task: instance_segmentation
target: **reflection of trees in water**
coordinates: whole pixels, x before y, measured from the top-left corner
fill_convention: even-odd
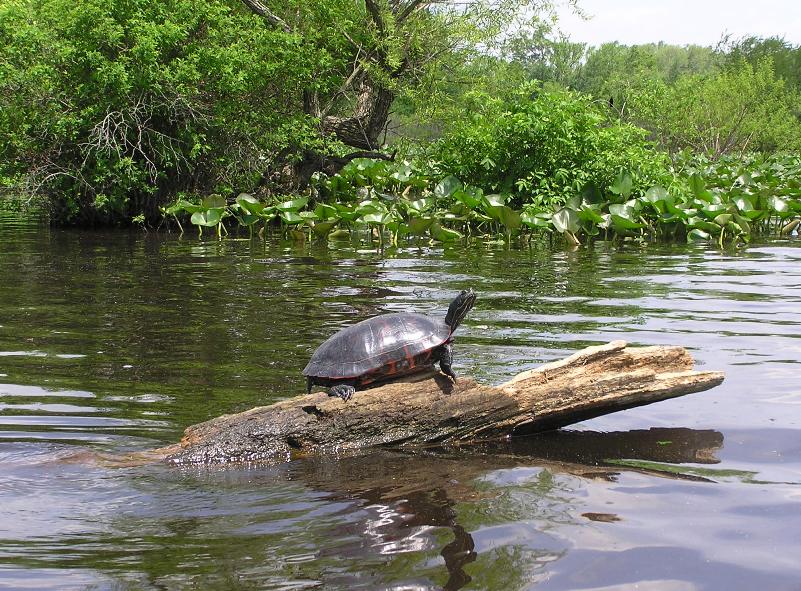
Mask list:
[[[611,480],[628,467],[614,466],[610,461],[635,458],[651,462],[684,463],[713,463],[724,438],[719,432],[682,429],[654,429],[614,433],[559,432],[480,445],[410,451],[376,450],[362,455],[309,458],[274,467],[208,466],[156,471],[158,481],[145,480],[138,498],[147,500],[122,507],[114,518],[103,515],[104,533],[66,539],[73,567],[89,568],[122,581],[147,581],[136,588],[262,588],[403,589],[521,588],[551,574],[554,562],[568,559],[570,548],[554,531],[564,524],[581,524],[598,515],[582,516],[582,504],[573,493],[573,480],[559,475]]]
[[[491,506],[487,513],[477,515],[475,507],[483,501],[492,504],[500,491],[475,486],[475,480],[502,469],[525,467],[543,468],[543,477],[536,479],[531,491],[541,500],[524,520],[546,524],[580,517],[580,513],[570,511],[569,502],[551,476],[555,472],[613,481],[622,468],[607,463],[618,459],[636,458],[655,462],[678,463],[716,463],[714,452],[722,446],[723,435],[714,431],[696,431],[688,429],[653,429],[618,433],[556,432],[540,436],[457,449],[432,449],[413,452],[383,451],[340,459],[310,458],[293,466],[291,473],[311,488],[333,492],[336,499],[361,499],[365,516],[359,528],[362,541],[345,548],[337,546],[330,552],[352,558],[354,554],[394,556],[407,553],[418,553],[417,567],[398,572],[393,567],[391,579],[412,580],[422,588],[428,588],[439,577],[430,565],[430,556],[443,541],[436,531],[447,527],[453,538],[439,547],[448,577],[441,587],[447,590],[460,589],[472,581],[468,565],[479,560],[482,584],[507,584],[536,578],[532,570],[547,568],[547,564],[563,555],[567,549],[545,531],[527,531],[528,540],[541,547],[498,547],[482,560],[470,529],[493,525],[514,530],[515,526],[503,522],[521,518],[514,507],[494,506],[498,515],[494,515]],[[344,537],[355,534],[352,523],[331,534]],[[593,515],[580,518],[614,519],[614,515]],[[377,580],[385,580],[380,573],[376,573]]]

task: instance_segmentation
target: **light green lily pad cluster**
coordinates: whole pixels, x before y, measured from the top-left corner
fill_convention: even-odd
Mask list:
[[[484,192],[482,188],[464,184],[452,174],[439,179],[422,171],[410,161],[354,160],[334,177],[317,176],[310,195],[267,203],[243,192],[231,204],[215,194],[196,204],[182,198],[162,211],[178,220],[183,213],[201,232],[204,227],[214,228],[222,236],[227,218],[253,233],[254,227],[272,224],[293,238],[336,239],[362,229],[369,230],[369,237],[382,243],[387,239],[395,244],[407,236],[443,242],[457,241],[472,237],[509,241],[543,232],[563,236],[568,243],[579,244],[595,240],[643,240],[747,242],[755,235],[796,233],[801,219],[801,159],[798,155],[712,160],[682,154],[675,163],[671,182],[635,192],[631,176],[623,170],[609,186],[601,188],[591,185],[557,205],[544,205],[540,198],[517,209],[511,206],[521,196]]]

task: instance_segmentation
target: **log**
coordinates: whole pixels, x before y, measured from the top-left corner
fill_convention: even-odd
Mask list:
[[[604,345],[589,347],[566,358],[524,372],[498,386],[482,385],[469,378],[461,378],[454,384],[440,373],[419,382],[392,383],[356,393],[348,403],[321,393],[300,396],[263,407],[221,417],[187,428],[181,443],[157,450],[155,455],[174,463],[264,462],[277,463],[308,455],[335,454],[377,446],[455,445],[547,431],[609,413],[713,388],[725,379],[721,371],[693,371],[693,359],[682,346],[628,347],[626,341],[615,341]]]

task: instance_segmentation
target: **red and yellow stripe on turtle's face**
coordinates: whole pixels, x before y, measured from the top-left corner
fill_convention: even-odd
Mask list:
[[[408,347],[403,347],[404,357],[400,358],[387,358],[381,366],[363,375],[358,378],[359,385],[366,385],[384,379],[390,379],[418,372],[430,367],[435,360],[432,359],[433,355],[433,349],[426,350],[416,355],[411,354]]]

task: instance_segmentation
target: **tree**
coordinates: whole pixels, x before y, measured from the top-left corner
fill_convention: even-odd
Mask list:
[[[288,2],[282,5],[269,6],[260,0],[242,0],[249,9],[263,18],[266,25],[299,35],[308,43],[320,46],[333,58],[329,63],[319,63],[321,78],[337,78],[340,82],[332,87],[313,84],[302,89],[305,113],[317,120],[322,134],[337,139],[347,146],[361,150],[376,150],[383,144],[392,105],[399,95],[419,92],[423,87],[432,93],[434,87],[443,82],[443,66],[455,57],[462,62],[479,47],[492,44],[525,8],[534,11],[551,8],[548,0],[479,0],[464,2],[409,0],[327,0],[323,2]]]
[[[797,103],[797,95],[787,90],[784,81],[775,77],[770,60],[764,60],[756,66],[744,62],[713,75],[686,75],[679,77],[672,86],[658,80],[643,86],[630,96],[629,120],[651,131],[662,146],[672,152],[688,149],[716,158],[726,154],[743,154],[749,151],[793,150],[801,146],[801,127],[792,110]]]
[[[534,21],[532,25],[521,30],[505,44],[504,53],[510,61],[523,67],[528,74],[529,79],[555,83],[566,88],[576,88],[577,83],[587,48],[586,44],[572,42],[562,33],[553,38],[551,25],[542,21]]]
[[[770,60],[777,77],[785,80],[788,86],[796,90],[801,90],[801,46],[794,46],[780,37],[762,38],[751,36],[735,40],[725,39],[719,49],[726,64],[730,66],[736,65],[740,61],[746,61],[754,66],[763,61]]]
[[[214,0],[88,0],[77,3],[65,0],[11,0],[0,5],[0,169],[25,181],[22,191],[49,195],[54,221],[86,224],[128,221],[137,214],[156,220],[159,206],[180,191],[206,193],[255,184],[274,155],[290,145],[320,145],[314,129],[310,127],[295,88],[330,83],[320,78],[317,65],[328,57],[285,30],[264,28],[237,2]]]

